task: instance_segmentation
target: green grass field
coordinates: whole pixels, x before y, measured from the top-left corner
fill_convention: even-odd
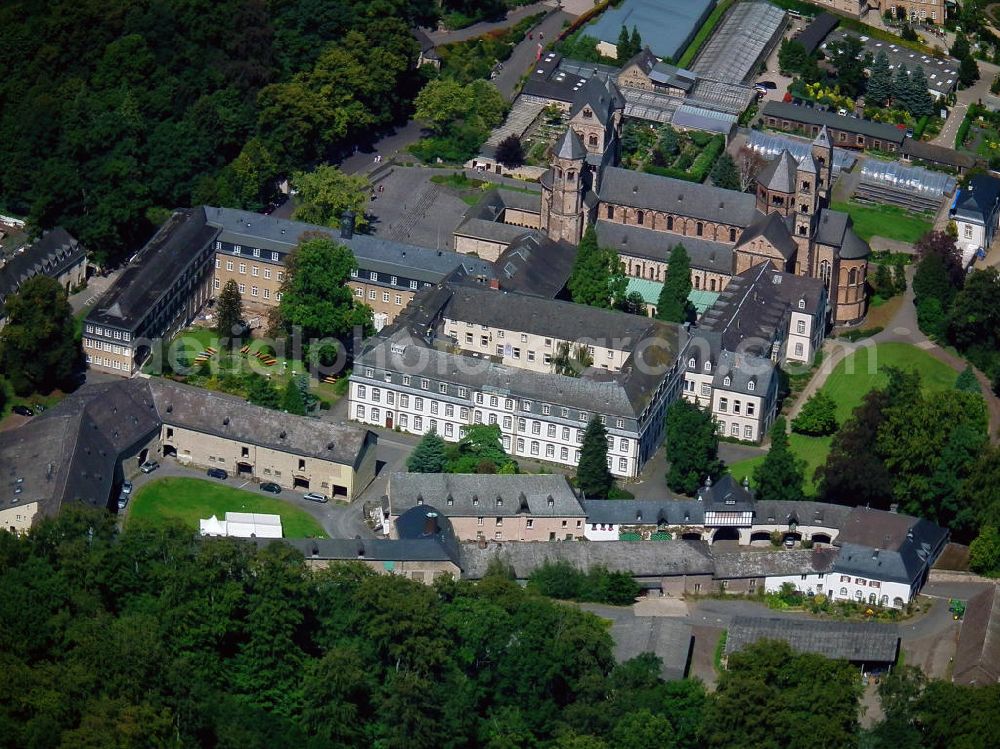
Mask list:
[[[282,500],[232,488],[218,482],[200,479],[171,477],[156,480],[138,489],[128,512],[128,523],[140,520],[158,524],[168,520],[178,520],[196,532],[199,527],[199,520],[214,515],[222,520],[226,512],[250,512],[281,515],[284,538],[324,537],[324,530],[314,518],[304,511]]]
[[[912,345],[901,343],[882,343],[873,348],[863,347],[839,362],[827,379],[822,389],[836,401],[838,422],[843,423],[861,402],[865,394],[875,387],[883,385],[886,381],[885,369],[890,366],[906,370],[915,370],[920,373],[925,391],[952,389],[958,374],[951,367]],[[815,469],[825,462],[833,437],[813,437],[792,433],[790,437],[790,447],[795,454],[806,461],[806,493],[812,493],[815,489],[812,479]],[[730,466],[730,473],[740,481],[745,476],[752,480],[753,469],[765,458],[761,456],[737,462]]]
[[[908,212],[896,206],[886,205],[866,205],[850,201],[833,203],[831,208],[849,214],[853,221],[855,233],[866,241],[876,235],[890,239],[911,243],[915,243],[920,237],[932,228],[932,217],[927,214],[917,214]]]

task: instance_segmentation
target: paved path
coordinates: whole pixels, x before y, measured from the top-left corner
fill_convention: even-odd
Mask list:
[[[1000,70],[999,66],[983,61],[977,61],[980,72],[980,79],[974,83],[971,87],[957,91],[956,96],[957,102],[950,112],[938,136],[931,141],[931,143],[949,148],[954,148],[956,135],[970,104],[980,102],[989,94],[989,89],[993,79]]]
[[[791,423],[809,397],[823,387],[827,379],[838,363],[858,349],[888,342],[899,342],[914,345],[955,370],[956,374],[964,370],[968,362],[944,349],[929,339],[920,331],[917,322],[912,283],[914,272],[913,265],[907,268],[907,289],[898,310],[884,330],[873,337],[853,343],[841,338],[830,338],[823,344],[824,358],[822,365],[803,391],[789,413],[787,421]],[[988,410],[990,439],[995,443],[1000,439],[1000,401],[992,391],[992,384],[986,375],[974,368]]]
[[[557,7],[557,3],[551,0],[540,2],[510,10],[504,19],[497,21],[483,21],[461,29],[453,30],[442,29],[436,30],[422,29],[436,45],[455,43],[477,38],[491,32],[506,29],[512,27],[525,18],[538,13],[545,13],[551,11]]]

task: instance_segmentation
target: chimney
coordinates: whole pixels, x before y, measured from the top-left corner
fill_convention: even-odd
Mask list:
[[[554,505],[554,499],[552,495],[551,494],[547,496],[547,503],[548,507],[553,507]]]
[[[879,555],[879,550],[880,549],[876,548],[873,551],[872,556],[872,560],[877,560]]]
[[[342,215],[340,226],[340,235],[342,239],[352,239],[354,232],[355,212],[346,209]]]
[[[489,288],[493,289],[498,290],[500,286],[499,279],[497,278],[490,278],[489,281]]]
[[[709,474],[706,478],[704,486],[710,488],[712,485],[712,479],[710,475]]]
[[[437,534],[439,529],[438,520],[437,521],[438,515],[436,512],[427,512],[424,527],[424,536],[433,536]]]
[[[365,558],[365,547],[363,541],[359,540],[357,546],[357,559],[361,559]]]
[[[311,546],[311,556],[315,558],[316,557],[318,557],[319,553],[318,544],[314,541]]]

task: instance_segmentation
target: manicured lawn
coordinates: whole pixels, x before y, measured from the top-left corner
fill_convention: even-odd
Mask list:
[[[807,494],[811,494],[816,490],[812,479],[816,468],[825,462],[833,437],[813,437],[792,433],[789,438],[790,446],[795,455],[806,460],[805,479],[805,489]],[[737,462],[729,467],[730,473],[739,481],[746,477],[753,481],[753,469],[764,460],[764,455]]]
[[[179,520],[194,531],[199,529],[199,520],[215,516],[222,520],[226,512],[250,512],[281,515],[284,536],[288,538],[321,537],[325,535],[322,527],[313,517],[286,501],[232,488],[220,482],[191,478],[178,478],[172,477],[155,480],[138,490],[128,511],[128,523],[141,519],[155,523],[167,520]]]
[[[850,201],[833,203],[830,207],[835,210],[848,213],[852,218],[855,232],[866,241],[876,235],[890,239],[911,243],[915,243],[920,237],[932,228],[932,217],[928,214],[911,213],[893,205],[868,205]]]
[[[883,385],[886,380],[885,368],[892,366],[905,370],[916,370],[920,373],[925,390],[943,390],[952,388],[958,375],[952,368],[919,348],[905,343],[882,343],[872,349],[863,347],[840,362],[829,376],[823,389],[837,404],[838,421],[843,422],[861,402],[865,394],[874,387]]]
[[[865,394],[886,382],[885,368],[890,367],[919,371],[925,391],[952,389],[958,374],[952,368],[920,349],[906,343],[882,343],[873,348],[863,347],[839,362],[827,379],[823,389],[837,403],[837,416],[839,423],[843,423],[861,402]],[[812,493],[815,489],[812,479],[815,468],[825,462],[833,437],[813,437],[792,433],[790,437],[790,447],[795,454],[806,461],[806,493]],[[730,466],[730,473],[740,481],[745,476],[752,479],[753,469],[764,460],[762,456],[737,462]]]

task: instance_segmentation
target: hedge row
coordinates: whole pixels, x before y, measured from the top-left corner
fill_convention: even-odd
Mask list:
[[[663,167],[648,165],[643,168],[645,172],[662,176],[675,178],[698,183],[703,182],[715,164],[725,147],[725,140],[723,135],[715,135],[703,150],[694,160],[689,169],[681,169],[674,167]]]

